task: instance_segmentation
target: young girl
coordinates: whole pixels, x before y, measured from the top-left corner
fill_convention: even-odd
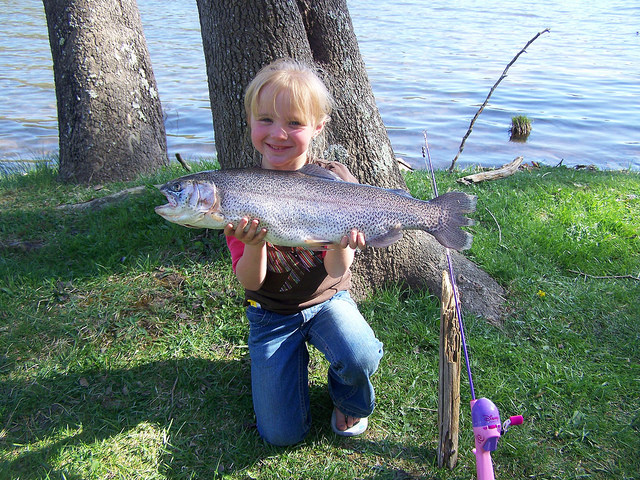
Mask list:
[[[244,218],[235,227],[230,223],[225,229],[235,274],[245,289],[250,330],[248,343],[251,360],[252,393],[259,434],[269,443],[284,446],[300,442],[309,431],[311,420],[309,404],[307,341],[322,352],[330,363],[328,378],[329,392],[334,405],[331,421],[332,428],[338,435],[351,436],[364,433],[374,406],[374,390],[369,378],[376,370],[383,353],[382,346],[349,295],[351,268],[356,248],[365,248],[364,234],[354,230],[330,249],[318,252],[302,248],[280,247],[265,242],[266,229],[258,229],[259,219]],[[261,155],[261,168],[279,170],[297,170],[314,161],[309,152],[311,140],[321,133],[329,118],[332,100],[324,84],[311,68],[289,59],[281,59],[263,68],[249,85],[245,95],[245,108],[250,127],[252,144]],[[346,181],[356,181],[345,166],[335,162],[321,164]]]

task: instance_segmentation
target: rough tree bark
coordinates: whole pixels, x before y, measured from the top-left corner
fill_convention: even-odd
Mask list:
[[[359,49],[345,0],[270,0],[239,3],[227,0],[197,0],[206,62],[218,159],[223,168],[246,166],[257,161],[249,139],[243,104],[244,88],[262,66],[279,57],[288,56],[319,65],[325,73],[323,78],[333,95],[338,106],[327,126],[329,142],[344,147],[349,155],[342,159],[361,182],[389,188],[406,188],[378,110]],[[438,296],[441,291],[441,272],[446,268],[444,248],[428,234],[421,232],[407,232],[401,241],[386,249],[369,249],[357,256],[354,266],[354,291],[358,297],[385,283],[402,282],[411,287],[427,287]],[[459,280],[460,295],[465,308],[494,322],[499,322],[502,312],[503,290],[493,279],[462,255],[454,253],[452,257]]]
[[[217,155],[220,163],[224,168],[239,167],[260,163],[249,139],[243,101],[245,88],[261,67],[279,57],[290,57],[311,62],[312,58],[305,32],[295,1],[285,0],[250,2],[236,2],[232,0],[197,0],[208,79]]]
[[[63,181],[91,183],[130,179],[168,163],[163,115],[137,5],[135,0],[43,0],[47,20],[53,61],[59,125],[59,174]]]

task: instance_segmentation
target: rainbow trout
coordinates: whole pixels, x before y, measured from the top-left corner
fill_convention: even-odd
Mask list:
[[[402,190],[391,190],[372,186],[341,181],[331,172],[317,165],[308,165],[297,171],[282,171],[258,169],[234,169],[206,171],[185,176],[168,182],[159,188],[167,198],[169,203],[155,208],[156,212],[168,221],[193,228],[223,229],[229,223],[236,225],[241,218],[260,219],[259,228],[267,227],[266,241],[279,246],[299,246],[315,249],[337,243],[354,228],[364,233],[367,245],[375,247],[387,247],[402,238],[402,230],[417,229],[430,233],[445,247],[460,250],[471,248],[472,236],[459,228],[475,223],[463,215],[475,211],[476,197],[460,192],[449,192],[429,201],[418,200]]]

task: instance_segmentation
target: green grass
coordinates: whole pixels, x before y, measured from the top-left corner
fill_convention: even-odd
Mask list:
[[[374,379],[379,402],[368,432],[359,439],[338,439],[329,428],[331,405],[326,389],[326,362],[312,352],[311,396],[315,423],[306,442],[284,450],[263,444],[254,429],[241,289],[234,278],[224,240],[218,232],[191,230],[167,223],[152,211],[163,197],[151,186],[183,173],[174,168],[137,182],[90,188],[58,184],[53,170],[40,168],[28,174],[0,179],[0,479],[211,479],[218,478],[465,479],[475,476],[468,402],[471,394],[463,377],[459,463],[453,471],[436,467],[439,306],[436,298],[426,292],[390,288],[361,303],[361,309],[385,345],[386,354]],[[640,280],[640,259],[640,175],[628,172],[586,172],[557,167],[523,171],[503,180],[462,188],[445,172],[438,172],[439,190],[462,189],[479,196],[473,248],[466,254],[506,287],[509,313],[500,329],[468,314],[465,320],[477,395],[492,398],[504,417],[523,413],[526,423],[509,431],[493,454],[497,479],[635,479],[640,469]],[[56,207],[111,193],[136,184],[150,185],[146,192],[107,209],[72,213]],[[406,178],[414,195],[430,198],[429,182],[424,173],[411,173]]]

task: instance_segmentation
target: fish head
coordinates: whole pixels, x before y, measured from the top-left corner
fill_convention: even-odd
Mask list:
[[[220,200],[216,186],[213,182],[184,177],[167,182],[158,189],[167,197],[168,203],[155,208],[155,212],[170,222],[193,228],[206,228],[221,229],[227,224],[220,212]]]

